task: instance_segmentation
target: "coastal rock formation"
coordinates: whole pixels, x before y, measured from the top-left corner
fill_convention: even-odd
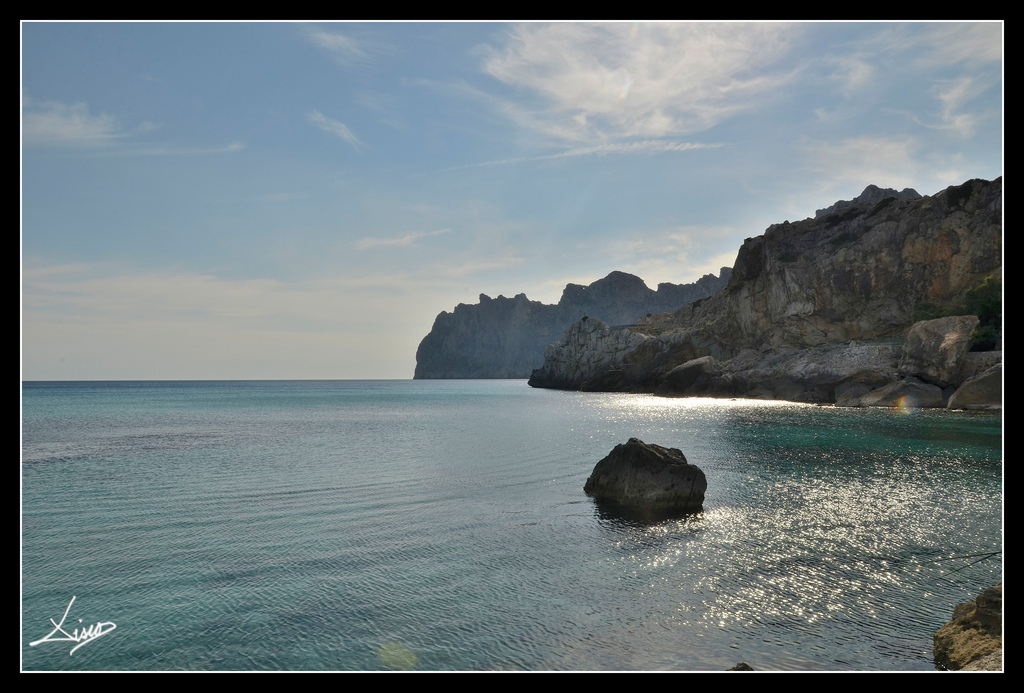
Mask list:
[[[622,355],[641,345],[647,338],[628,329],[613,330],[602,321],[585,316],[568,328],[558,342],[547,347],[544,353],[545,358],[543,367],[534,372],[530,382],[534,386],[545,387],[547,373],[557,374],[557,379],[551,383],[570,383],[573,389],[583,389],[584,384],[596,373],[613,371]]]
[[[970,348],[972,334],[980,322],[977,316],[954,316],[915,323],[908,332],[898,367],[901,376],[915,376],[940,387],[946,387],[952,384],[959,376],[963,360]]]
[[[452,313],[442,312],[436,317],[432,330],[421,342],[417,351],[415,378],[519,378],[537,366],[538,356],[552,340],[552,327],[557,321],[557,307],[530,300],[523,293],[511,298],[500,296],[493,299],[481,293],[477,305],[459,304]]]
[[[584,487],[584,491],[599,500],[612,501],[631,511],[658,516],[698,512],[702,510],[707,483],[704,473],[697,466],[689,464],[680,450],[647,444],[636,438],[631,438],[627,443],[618,445],[605,458],[598,462]]]
[[[841,406],[856,407],[874,406],[879,407],[898,407],[910,410],[920,408],[939,408],[945,406],[945,401],[942,389],[935,385],[923,382],[915,377],[909,377],[863,393],[858,397],[844,397]]]
[[[730,268],[722,268],[719,277],[709,274],[691,284],[679,285],[662,282],[654,292],[638,277],[622,272],[613,272],[587,286],[568,283],[558,304],[551,305],[529,300],[524,293],[513,298],[480,296],[478,305],[459,304],[451,313],[443,312],[438,315],[430,332],[419,344],[414,378],[526,378],[543,363],[545,347],[558,340],[569,326],[585,316],[613,325],[628,323],[648,314],[675,310],[689,302],[710,296],[725,286],[731,273]]]
[[[986,589],[974,600],[963,603],[955,607],[952,619],[935,633],[933,651],[936,668],[942,670],[969,670],[1002,671],[1002,581],[994,587]]]
[[[966,295],[980,286],[1001,281],[1001,178],[991,182],[972,180],[929,197],[858,202],[817,218],[771,225],[762,236],[745,240],[725,290],[670,313],[641,318],[629,328],[630,340],[625,340],[614,330],[591,334],[586,345],[561,341],[547,348],[545,362],[530,381],[533,386],[571,389],[652,392],[673,396],[708,394],[853,404],[890,401],[886,392],[865,400],[866,394],[912,376],[944,391],[941,398],[927,397],[928,406],[943,406],[952,389],[963,382],[972,362],[966,352],[975,318],[955,317],[932,321],[936,337],[923,337],[927,325],[916,329],[909,345],[907,336],[924,306],[939,314],[963,309]],[[673,369],[705,357],[713,358],[677,371]],[[571,339],[575,325],[564,334]]]
[[[980,374],[967,379],[950,397],[946,406],[950,409],[1001,409],[1002,399],[1002,364],[998,363]]]

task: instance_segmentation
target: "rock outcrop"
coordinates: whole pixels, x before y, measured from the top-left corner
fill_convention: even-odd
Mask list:
[[[891,188],[882,189],[874,185],[868,185],[861,194],[852,200],[842,200],[835,203],[828,208],[816,210],[815,218],[826,216],[861,203],[878,203],[885,199],[890,197],[901,200],[909,200],[918,199],[922,197],[917,191],[911,188],[905,188],[902,192]]]
[[[524,293],[513,298],[480,296],[478,305],[459,304],[452,313],[443,312],[438,315],[430,332],[419,344],[414,378],[526,378],[543,363],[545,347],[558,339],[570,325],[585,316],[614,325],[629,323],[649,314],[673,311],[690,302],[710,296],[725,286],[731,273],[730,268],[723,268],[719,276],[707,275],[691,284],[681,285],[663,283],[653,292],[639,277],[621,272],[613,272],[587,286],[568,283],[558,304],[551,305],[529,300]]]
[[[933,651],[936,668],[942,670],[1002,671],[1002,581],[995,586],[985,590],[974,600],[963,603],[954,608],[953,618],[935,633]]]
[[[725,290],[672,312],[639,319],[629,329],[628,341],[614,330],[590,333],[586,345],[575,338],[578,326],[571,326],[561,341],[546,348],[544,365],[532,376],[530,385],[571,389],[652,392],[671,396],[726,395],[865,406],[871,400],[881,407],[892,392],[865,398],[870,392],[913,377],[929,387],[928,406],[944,406],[953,390],[971,376],[966,373],[977,366],[967,353],[977,318],[960,316],[914,324],[923,305],[941,313],[962,309],[967,294],[987,281],[1001,281],[1001,178],[991,182],[971,180],[930,197],[857,202],[815,219],[773,225],[761,236],[745,240]]]
[[[982,409],[1001,409],[1002,399],[1002,364],[998,363],[980,374],[966,379],[948,400],[947,408],[975,410]]]
[[[697,466],[689,464],[680,450],[645,443],[637,438],[631,438],[627,443],[618,445],[605,458],[598,462],[584,487],[584,491],[598,500],[617,504],[630,513],[642,515],[652,519],[658,517],[702,511],[707,482],[704,474]]]
[[[955,382],[960,373],[964,358],[970,349],[972,335],[980,320],[975,316],[951,316],[945,318],[923,321],[914,324],[907,334],[898,368],[900,376],[914,376],[941,387],[947,387]]]

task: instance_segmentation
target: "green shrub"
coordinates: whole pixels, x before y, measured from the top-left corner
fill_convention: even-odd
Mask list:
[[[829,240],[828,245],[837,246],[851,243],[858,239],[855,234],[848,232],[842,232],[835,237]]]
[[[945,317],[944,311],[933,304],[923,302],[916,306],[913,317],[914,322],[917,322],[936,319],[941,317]]]
[[[947,194],[947,202],[949,206],[961,206],[971,195],[973,191],[973,180],[970,180],[951,190]]]
[[[973,332],[971,351],[990,351],[995,349],[997,343],[998,331],[996,326],[989,325],[987,326],[980,326]]]
[[[871,213],[873,215],[877,213],[883,209],[888,206],[898,198],[890,196],[881,200],[876,204]]]
[[[933,304],[922,302],[916,306],[913,317],[915,322],[957,315],[974,315],[978,317],[979,324],[974,333],[972,351],[987,351],[995,348],[1002,320],[1002,305],[1001,282],[990,275],[979,285],[965,292],[965,298],[963,303],[938,307]]]
[[[978,286],[965,292],[965,304],[968,314],[977,315],[982,326],[995,326],[1001,323],[1002,302],[1001,283],[990,275]]]

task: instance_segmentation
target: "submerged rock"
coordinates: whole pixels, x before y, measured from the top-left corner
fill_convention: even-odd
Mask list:
[[[955,607],[952,619],[935,632],[933,653],[936,667],[943,670],[969,670],[1002,671],[1002,581],[995,586],[985,590],[974,600],[963,603]]]
[[[680,450],[646,443],[636,438],[631,438],[627,443],[618,445],[605,458],[598,462],[583,488],[586,493],[600,500],[615,502],[628,511],[648,517],[701,512],[707,484],[705,475],[697,466],[689,464]]]

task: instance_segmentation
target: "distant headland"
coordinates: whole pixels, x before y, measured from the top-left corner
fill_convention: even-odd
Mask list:
[[[616,271],[586,286],[571,283],[566,286],[558,303],[554,305],[529,300],[524,293],[513,298],[480,296],[477,305],[458,304],[452,313],[441,312],[436,318],[432,329],[419,345],[414,379],[528,378],[543,363],[545,347],[559,339],[570,325],[584,316],[591,316],[613,325],[632,324],[640,317],[674,310],[690,302],[711,296],[725,286],[731,273],[730,268],[722,268],[719,276],[708,274],[691,284],[661,283],[654,292],[638,276]]]

